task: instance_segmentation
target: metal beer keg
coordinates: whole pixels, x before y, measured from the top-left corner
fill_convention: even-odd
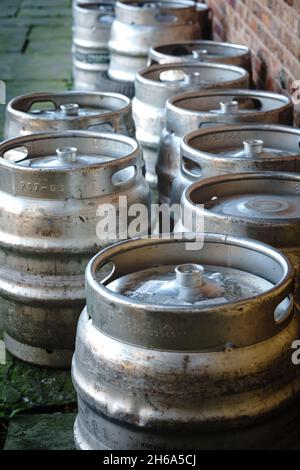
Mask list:
[[[152,1],[142,0],[140,1],[131,0],[122,2],[116,2],[115,12],[116,17],[112,25],[111,35],[109,45],[111,54],[108,75],[112,80],[134,83],[136,73],[147,65],[149,50],[152,46],[179,40],[187,40],[196,39],[200,37],[199,25],[197,21],[196,8],[195,3],[187,0],[173,1]]]
[[[1,271],[0,276],[1,314],[4,319],[5,343],[8,350],[15,356],[27,362],[50,367],[69,367],[74,347],[77,320],[85,302],[84,275],[86,266],[91,257],[103,247],[118,240],[118,233],[101,233],[98,225],[101,219],[100,208],[107,204],[118,213],[120,196],[126,197],[128,205],[138,202],[150,207],[150,190],[142,175],[142,161],[140,145],[134,140],[121,135],[80,132],[66,132],[50,134],[36,134],[4,142],[0,146],[0,169],[1,195],[0,228],[1,235],[0,246]],[[116,219],[116,230],[120,226]]]
[[[196,40],[192,41],[189,41],[166,44],[157,46],[151,49],[149,53],[149,65],[179,62],[208,62],[221,63],[229,65],[233,65],[241,67],[247,70],[250,75],[252,70],[251,63],[251,51],[247,46],[204,40]]]
[[[171,203],[180,203],[183,191],[190,185],[198,181],[215,176],[227,174],[247,172],[264,171],[293,172],[300,173],[300,150],[299,146],[300,136],[300,130],[292,127],[272,124],[253,124],[237,126],[223,126],[196,131],[184,137],[181,146],[181,163],[180,170],[172,185]]]
[[[210,90],[183,94],[170,98],[166,106],[166,126],[161,136],[158,154],[158,161],[156,169],[158,177],[158,186],[161,203],[170,203],[172,183],[180,170],[180,149],[181,139],[193,130],[227,124],[260,123],[278,123],[288,125],[293,125],[293,106],[290,99],[282,95],[263,91],[241,90]]]
[[[134,137],[135,135],[135,128],[132,115],[132,108],[130,100],[124,96],[112,93],[84,92],[63,92],[61,93],[37,93],[20,96],[11,100],[8,104],[6,109],[5,130],[5,138],[8,139],[37,132],[75,130],[85,130],[95,132],[113,132]]]
[[[79,1],[73,3],[73,68],[74,88],[77,90],[93,91],[98,90],[102,91],[99,80],[100,74],[108,69],[110,56],[108,46],[111,28],[114,17],[114,2],[106,1],[97,1],[83,2]]]
[[[137,136],[142,145],[146,164],[147,178],[151,185],[155,187],[157,183],[157,179],[155,169],[157,158],[158,147],[161,134],[165,126],[165,107],[167,100],[171,97],[184,92],[216,88],[248,88],[249,80],[249,75],[244,69],[237,67],[220,64],[213,64],[201,63],[197,64],[181,63],[174,64],[154,65],[139,72],[136,77],[135,88],[135,97],[133,101],[133,115],[136,126]]]
[[[141,239],[118,244],[103,251],[91,261],[86,271],[87,303],[79,321],[72,370],[73,382],[78,395],[78,414],[75,425],[75,441],[77,448],[86,450],[171,449],[250,449],[278,447],[297,424],[296,406],[300,389],[299,367],[293,365],[291,359],[291,346],[294,340],[299,338],[299,316],[294,313],[292,296],[293,286],[293,270],[287,259],[276,250],[258,242],[221,235],[206,234],[203,249],[187,250],[187,243],[192,243],[192,237],[180,239]],[[107,274],[103,281],[102,269]]]

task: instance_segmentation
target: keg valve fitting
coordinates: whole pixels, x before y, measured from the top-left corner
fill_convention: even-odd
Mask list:
[[[262,153],[264,148],[264,142],[261,140],[246,140],[242,143],[244,144],[244,149],[247,156],[252,158]]]
[[[78,104],[72,103],[67,103],[69,104],[60,105],[60,109],[63,113],[64,115],[69,116],[78,116],[79,106]]]
[[[192,53],[193,59],[197,60],[198,61],[204,61],[208,54],[208,51],[205,49],[201,49],[197,50],[193,50]]]
[[[59,160],[63,163],[69,163],[76,162],[77,158],[77,148],[73,147],[63,147],[65,148],[60,148],[56,150],[56,153]]]
[[[230,114],[238,112],[239,108],[239,105],[237,101],[233,100],[225,102],[220,102],[220,111],[224,114]]]

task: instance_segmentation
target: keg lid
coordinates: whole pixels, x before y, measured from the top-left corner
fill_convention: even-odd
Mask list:
[[[162,28],[164,24],[177,26],[181,24],[188,24],[195,23],[197,19],[195,14],[196,10],[195,2],[188,0],[130,0],[125,2],[119,1],[116,2],[115,10],[116,18],[117,20],[128,24],[132,24],[137,26],[142,25],[148,26],[157,24]]]
[[[184,194],[182,203],[188,211],[203,217],[207,230],[212,230],[217,233],[234,234],[250,237],[283,248],[299,246],[300,209],[300,178],[298,174],[275,172],[254,172],[224,175],[204,180],[189,187]]]
[[[87,311],[95,326],[108,335],[130,343],[153,348],[188,350],[223,348],[226,343],[231,342],[237,346],[245,346],[266,339],[282,329],[292,317],[293,305],[290,296],[293,288],[291,275],[292,269],[286,258],[274,249],[254,241],[218,235],[205,234],[203,247],[191,248],[198,239],[195,235],[182,235],[165,238],[134,240],[118,244],[103,251],[90,262],[86,272],[87,300]]]
[[[154,65],[142,70],[138,74],[142,79],[159,83],[166,86],[176,85],[180,82],[191,86],[198,86],[213,85],[218,87],[218,82],[223,83],[237,81],[243,79],[248,76],[248,73],[243,69],[239,67],[224,65],[226,64],[204,63],[193,64],[185,63],[175,63],[173,64],[162,64]]]
[[[265,159],[269,158],[290,156],[299,154],[297,152],[293,152],[288,150],[284,150],[273,147],[265,147],[264,141],[259,139],[245,139],[242,143],[242,148],[227,148],[226,151],[215,151],[216,155],[222,156],[230,158],[241,159],[246,158],[253,159],[258,158]]]
[[[135,301],[160,305],[191,305],[200,308],[229,303],[258,295],[270,289],[274,286],[263,278],[244,271],[222,266],[212,266],[188,263],[188,264],[160,266],[135,272],[126,276],[122,276],[117,280],[107,285],[108,289],[121,294]]]
[[[279,122],[285,124],[291,124],[293,121],[293,105],[290,99],[283,95],[263,91],[249,90],[241,90],[222,89],[218,90],[204,90],[179,94],[170,98],[167,103],[166,110],[166,129],[182,137],[189,133],[191,128],[198,129],[217,127],[216,125],[252,123]]]
[[[300,155],[299,143],[300,141],[300,130],[288,126],[270,125],[240,125],[238,126],[223,126],[196,131],[186,136],[183,140],[182,149],[183,153],[197,154],[203,158],[214,158],[230,160],[247,160],[258,161],[268,159],[280,159],[284,157],[294,157]]]
[[[94,1],[85,1],[77,0],[74,4],[74,5],[77,9],[81,9],[89,11],[93,11],[99,12],[105,14],[108,12],[110,13],[114,13],[114,2],[104,1],[106,0]],[[108,23],[112,21],[113,17],[110,15],[107,19]],[[102,19],[101,17],[100,22]]]
[[[6,141],[0,144],[0,177],[2,190],[21,196],[51,199],[95,197],[119,191],[133,184],[141,175],[141,150],[139,145],[135,140],[125,136],[109,133],[105,134],[74,131],[68,131],[63,133],[39,133]]]
[[[164,61],[171,61],[172,57],[175,59],[180,58],[184,61],[212,61],[215,59],[216,62],[223,58],[228,58],[237,57],[250,54],[249,48],[245,46],[228,43],[225,43],[207,40],[196,40],[192,41],[186,41],[162,45],[152,48],[149,53],[150,59],[158,63],[164,63]]]
[[[42,157],[38,157],[30,158],[29,154],[24,160],[22,149],[21,152],[21,158],[19,161],[17,156],[18,150],[8,152],[4,158],[13,158],[16,163],[23,166],[34,168],[46,168],[50,169],[61,168],[80,168],[97,164],[99,164],[113,160],[112,156],[98,155],[86,155],[78,154],[78,149],[75,147],[61,147],[56,149],[56,155],[45,155]]]
[[[292,103],[290,99],[283,95],[265,91],[247,90],[224,90],[205,90],[197,92],[190,92],[172,97],[168,100],[168,109],[176,110],[191,113],[203,113],[227,115],[230,114],[257,114],[271,112],[278,109],[281,110],[287,107],[292,108]]]
[[[14,113],[24,118],[51,120],[80,120],[89,117],[101,117],[110,113],[114,113],[126,110],[130,105],[130,100],[125,96],[113,93],[89,92],[76,92],[52,93],[37,93],[20,96],[15,98],[8,103],[7,110],[7,114]]]
[[[168,98],[185,91],[209,88],[247,88],[249,83],[249,74],[245,69],[238,67],[224,64],[206,63],[196,63],[179,62],[171,64],[161,64],[153,65],[142,70],[136,75],[135,86],[135,100],[139,100],[143,103],[148,103],[152,106],[160,107],[164,107]]]

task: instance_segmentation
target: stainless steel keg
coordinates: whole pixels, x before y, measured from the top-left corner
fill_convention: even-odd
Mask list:
[[[261,171],[271,171],[300,173],[300,150],[299,146],[300,136],[300,129],[272,124],[251,125],[223,126],[196,131],[184,137],[181,144],[181,163],[180,170],[172,185],[171,203],[179,203],[183,192],[187,187],[195,182],[215,176],[234,173]]]
[[[260,123],[277,123],[289,125],[293,125],[293,106],[290,99],[282,95],[263,91],[241,90],[211,90],[182,94],[169,99],[166,108],[166,126],[161,136],[158,154],[157,170],[160,199],[162,203],[170,203],[172,184],[180,169],[180,147],[181,139],[193,130],[225,124]]]
[[[267,243],[283,251],[290,259],[294,266],[296,275],[296,296],[298,310],[300,305],[300,241],[299,237],[300,229],[300,175],[289,173],[267,172],[257,173],[253,172],[219,176],[194,184],[185,191],[182,200],[182,206],[187,217],[203,217],[205,231],[251,238]]]
[[[133,115],[136,126],[137,136],[143,147],[144,157],[146,164],[147,179],[154,188],[157,184],[157,178],[155,169],[157,158],[158,147],[161,134],[165,126],[165,107],[167,100],[171,97],[186,91],[198,90],[212,88],[247,88],[249,83],[249,75],[244,69],[232,66],[220,64],[197,64],[180,63],[174,64],[153,65],[139,72],[136,77],[135,87],[136,93],[133,103]]]
[[[5,129],[4,133],[6,139],[39,132],[49,131],[84,130],[102,132],[113,132],[134,137],[135,135],[135,128],[132,115],[132,109],[130,100],[124,96],[112,93],[82,92],[63,92],[61,93],[37,93],[20,96],[14,99],[8,103],[6,111]]]
[[[209,235],[205,236],[203,249],[187,250],[187,242],[192,243],[192,237],[180,239],[144,239],[122,243],[103,251],[92,260],[86,271],[87,305],[80,318],[72,367],[73,382],[78,395],[78,414],[75,425],[75,442],[78,449],[164,449],[196,449],[269,448],[286,436],[295,424],[295,403],[299,398],[300,387],[299,368],[291,363],[291,346],[294,340],[299,338],[299,316],[294,313],[292,296],[293,286],[293,270],[287,259],[276,250],[258,242],[220,235]],[[103,280],[102,270],[110,274]]]
[[[64,133],[36,134],[4,142],[0,146],[0,175],[1,191],[0,230],[1,234],[0,247],[0,278],[1,314],[4,318],[5,343],[8,350],[15,356],[27,362],[50,367],[69,367],[73,352],[77,320],[85,303],[84,272],[89,259],[101,248],[119,239],[118,234],[108,228],[106,233],[100,232],[103,205],[109,204],[108,210],[119,211],[119,197],[126,196],[128,206],[137,202],[149,206],[150,190],[141,173],[141,150],[139,144],[131,138],[119,135],[69,131]],[[116,232],[119,226],[118,218],[115,222]]]
[[[109,1],[94,1],[89,2],[73,2],[73,70],[74,88],[78,90],[94,91],[100,89],[99,78],[100,73],[107,70],[109,65],[109,54],[108,43],[110,35],[111,27],[114,17],[114,3]]]
[[[143,0],[140,1],[132,0],[122,2],[116,2],[116,7],[115,11],[116,17],[112,26],[109,44],[111,55],[108,74],[111,79],[129,82],[134,82],[136,73],[146,67],[148,58],[149,50],[152,46],[179,40],[188,40],[200,38],[200,31],[196,11],[195,2],[186,0],[175,1]]]
[[[195,40],[193,41],[188,41],[162,45],[152,48],[149,53],[149,65],[179,62],[211,62],[239,66],[245,68],[251,75],[251,51],[247,46],[204,40]]]

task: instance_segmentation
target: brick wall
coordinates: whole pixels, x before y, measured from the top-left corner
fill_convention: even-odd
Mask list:
[[[253,73],[254,81],[258,88],[276,91],[292,92],[292,84],[294,80],[300,80],[300,0],[207,0],[206,3],[214,10],[214,39],[249,45],[252,51]]]

